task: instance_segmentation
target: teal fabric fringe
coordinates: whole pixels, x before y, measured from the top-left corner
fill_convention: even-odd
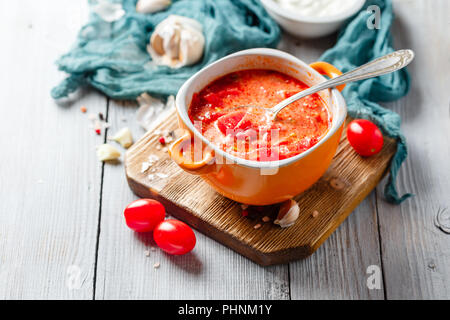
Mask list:
[[[176,94],[179,88],[189,77],[206,65],[233,52],[255,47],[276,47],[280,37],[279,27],[268,15],[258,0],[175,0],[168,9],[154,14],[140,14],[135,11],[136,0],[121,0],[126,15],[113,23],[104,22],[96,13],[91,13],[89,23],[83,27],[79,33],[77,42],[70,52],[62,56],[57,62],[58,68],[70,75],[51,91],[52,98],[58,99],[66,97],[83,85],[91,85],[110,97],[117,99],[134,99],[144,92],[161,97]],[[171,14],[180,15],[195,19],[202,23],[206,42],[204,54],[202,61],[194,65],[177,69],[162,66],[156,67],[148,63],[151,59],[146,50],[152,31],[158,23]]]
[[[368,119],[373,121],[380,127],[384,134],[397,140],[397,149],[390,166],[388,180],[384,190],[386,200],[391,203],[398,204],[410,197],[409,193],[399,197],[396,185],[396,178],[401,165],[407,157],[407,151],[406,140],[400,130],[401,120],[398,114],[382,107],[375,102],[384,101],[382,102],[393,101],[407,94],[410,86],[410,80],[407,70],[403,69],[394,73],[350,84],[342,91],[348,106],[348,112],[351,117]],[[363,8],[341,31],[336,45],[324,53],[320,59],[331,63],[343,72],[348,71],[369,61],[394,51],[392,47],[390,29],[393,19],[393,13],[391,0],[368,0]],[[380,29],[369,29],[366,22],[373,13],[365,11],[369,5],[377,5],[381,10]]]

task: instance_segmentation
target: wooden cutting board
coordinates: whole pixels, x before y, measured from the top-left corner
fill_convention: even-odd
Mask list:
[[[363,158],[356,154],[349,144],[345,136],[345,130],[336,154],[330,167],[321,179],[309,189],[296,197],[300,207],[300,215],[295,224],[287,228],[282,228],[272,223],[278,209],[276,206],[249,208],[250,215],[243,218],[240,204],[226,198],[217,193],[198,176],[185,173],[169,158],[166,148],[162,148],[158,140],[161,134],[155,132],[167,130],[171,131],[178,128],[175,112],[172,112],[131,147],[126,153],[125,168],[129,185],[137,196],[156,199],[164,204],[168,212],[175,217],[184,221],[199,231],[227,246],[261,265],[270,265],[284,263],[311,255],[370,192],[382,178],[395,151],[395,141],[385,138],[385,145],[380,153],[369,158]],[[143,173],[142,164],[152,155],[158,158],[150,168]],[[271,218],[269,222],[261,221],[264,216]],[[262,226],[254,228],[258,223]]]

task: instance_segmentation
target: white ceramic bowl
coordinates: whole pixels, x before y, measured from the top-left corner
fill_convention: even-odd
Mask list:
[[[355,14],[363,7],[365,0],[355,0],[355,4],[346,11],[340,14],[327,17],[318,17],[302,16],[296,13],[287,10],[281,7],[273,0],[260,0],[271,17],[280,24],[282,28],[293,35],[305,38],[314,38],[328,35],[338,30],[346,20]]]

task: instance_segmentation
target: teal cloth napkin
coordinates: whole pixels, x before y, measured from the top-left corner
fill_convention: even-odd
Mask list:
[[[118,99],[134,99],[144,92],[163,97],[176,94],[179,88],[189,77],[206,65],[226,55],[241,50],[256,47],[276,47],[281,34],[278,25],[269,17],[259,1],[255,0],[192,0],[172,1],[172,5],[165,10],[154,14],[142,14],[135,12],[136,0],[114,1],[122,4],[126,14],[117,21],[110,23],[103,21],[96,13],[91,13],[88,24],[82,27],[75,45],[70,52],[62,56],[57,62],[58,68],[70,75],[51,91],[52,98],[58,99],[66,97],[83,85],[91,85],[110,97]],[[152,67],[148,63],[151,59],[146,50],[152,31],[158,23],[171,14],[175,14],[195,19],[202,24],[206,42],[203,58],[198,64],[177,69],[167,67]],[[97,1],[92,0],[91,5]]]
[[[400,130],[401,120],[398,114],[381,106],[376,102],[385,101],[393,101],[407,94],[410,86],[410,78],[405,68],[394,73],[349,84],[342,90],[348,106],[348,112],[351,117],[358,118],[365,118],[373,121],[380,127],[384,134],[397,140],[397,149],[390,166],[388,180],[384,190],[386,200],[397,205],[412,195],[410,194],[399,196],[396,186],[396,178],[401,165],[407,157],[406,140]],[[346,26],[341,29],[338,40],[335,46],[324,53],[320,60],[328,61],[344,72],[348,71],[369,61],[394,51],[391,42],[390,28],[394,17],[391,0],[368,0],[363,8]],[[377,5],[381,10],[380,29],[369,29],[366,23],[372,13],[366,11],[369,5]]]

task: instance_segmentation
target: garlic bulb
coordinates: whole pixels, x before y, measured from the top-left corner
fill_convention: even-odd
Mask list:
[[[133,143],[133,140],[131,132],[129,128],[128,127],[124,127],[119,131],[111,138],[109,139],[119,143],[123,146],[122,147],[126,148],[130,147]]]
[[[171,5],[171,0],[139,0],[136,5],[136,11],[140,13],[152,13],[160,11],[166,8],[170,5]]]
[[[100,161],[105,161],[116,160],[120,157],[120,153],[117,149],[112,146],[108,144],[102,144],[104,145],[100,145],[97,149],[97,156]]]
[[[202,30],[202,25],[195,20],[177,15],[171,15],[157,25],[152,35],[147,49],[156,65],[166,65],[175,68],[179,68],[183,66],[191,65],[199,61],[202,57],[205,43],[205,39]]]
[[[280,207],[278,215],[274,223],[280,225],[280,227],[285,228],[283,227],[288,227],[294,224],[297,219],[299,215],[300,210],[297,202],[291,199],[282,203],[281,207]]]

